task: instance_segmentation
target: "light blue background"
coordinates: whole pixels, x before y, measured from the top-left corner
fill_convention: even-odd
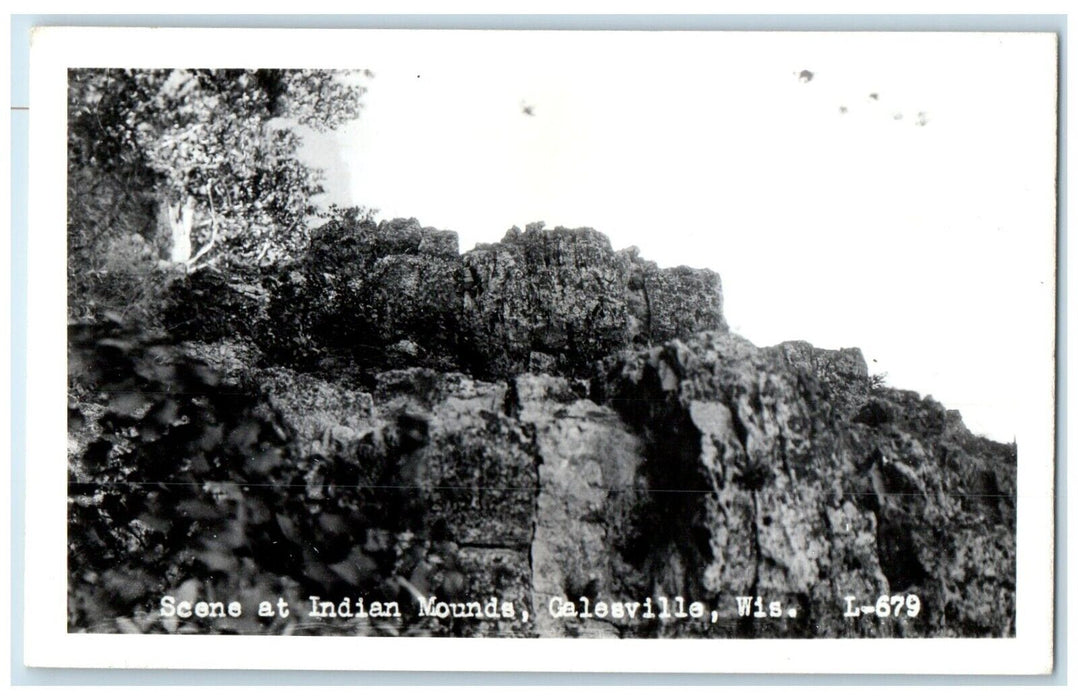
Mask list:
[[[12,200],[11,277],[12,504],[11,659],[13,685],[402,685],[591,685],[810,684],[939,685],[992,684],[1015,685],[1063,685],[1067,683],[1066,652],[1067,588],[1066,475],[1066,291],[1066,96],[1067,16],[1057,15],[624,15],[449,15],[427,16],[389,15],[289,15],[12,15],[11,20],[11,120]],[[25,486],[26,312],[27,274],[26,268],[29,95],[29,33],[33,26],[294,27],[299,28],[667,30],[941,31],[1047,31],[1059,34],[1059,170],[1057,315],[1057,408],[1055,672],[1049,677],[1002,676],[790,675],[677,674],[477,673],[246,671],[92,670],[27,668],[23,664],[23,575],[25,552],[24,490]]]

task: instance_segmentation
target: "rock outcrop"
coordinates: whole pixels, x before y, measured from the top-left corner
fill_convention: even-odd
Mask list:
[[[613,360],[600,386],[604,401],[615,408],[650,447],[641,470],[648,483],[653,526],[640,530],[648,551],[656,554],[649,585],[664,595],[700,599],[759,596],[802,611],[797,618],[748,627],[741,617],[742,631],[767,636],[877,636],[999,635],[1009,633],[1014,607],[1014,490],[1000,472],[1013,475],[1014,457],[997,448],[995,460],[974,458],[976,439],[932,400],[889,389],[868,390],[868,373],[857,351],[822,352],[802,344],[759,349],[731,334],[703,334],[687,342],[675,341]],[[925,607],[917,617],[847,618],[846,596],[871,604],[881,596],[914,593]]]
[[[712,271],[681,268],[666,270],[640,258],[634,249],[614,253],[606,236],[591,229],[544,229],[540,223],[523,230],[513,228],[498,244],[482,245],[464,255],[463,314],[464,351],[474,369],[498,376],[509,376],[528,371],[547,372],[579,376],[591,374],[593,363],[626,347],[686,337],[703,330],[724,328],[720,280]]]
[[[510,602],[519,613],[511,618],[410,618],[394,627],[323,625],[336,633],[620,637],[678,636],[751,637],[1001,636],[1015,634],[1015,448],[973,436],[938,402],[873,382],[858,349],[821,350],[799,341],[762,349],[726,330],[718,275],[706,270],[660,269],[631,250],[616,252],[602,235],[589,229],[512,230],[501,242],[458,255],[455,236],[399,220],[380,225],[364,223],[323,230],[312,255],[262,286],[270,299],[263,329],[227,353],[212,343],[188,346],[258,408],[227,400],[268,424],[255,432],[272,437],[274,478],[295,494],[275,519],[264,513],[251,540],[266,543],[261,551],[238,539],[229,559],[285,577],[277,589],[323,596],[380,596],[413,611],[420,599]],[[635,616],[578,617],[550,615],[563,602],[673,600],[704,604],[709,615],[682,619]],[[261,442],[228,447],[255,453],[229,461],[231,478],[255,482]],[[122,462],[141,412],[133,416],[97,463]],[[191,480],[190,463],[217,465],[216,456],[187,445],[179,469]],[[778,617],[746,615],[737,599],[782,606]],[[849,614],[852,606],[875,606],[883,598],[889,614]],[[316,362],[300,362],[298,338],[312,342]],[[891,614],[894,604],[917,598],[918,614]],[[110,339],[103,350],[134,347]],[[200,391],[220,392],[215,382],[202,382]]]
[[[380,223],[346,220],[328,224],[316,231],[306,256],[284,268],[232,281],[209,269],[175,284],[166,317],[170,329],[185,339],[209,341],[248,336],[262,350],[268,363],[303,369],[358,367],[367,372],[420,366],[446,371],[459,370],[484,379],[505,379],[529,371],[581,377],[591,376],[596,362],[617,351],[689,336],[703,330],[725,329],[720,278],[714,272],[683,267],[663,270],[631,249],[615,252],[604,235],[591,229],[544,229],[542,222],[508,232],[500,243],[481,245],[461,256],[456,233],[421,227],[414,219],[397,219]]]

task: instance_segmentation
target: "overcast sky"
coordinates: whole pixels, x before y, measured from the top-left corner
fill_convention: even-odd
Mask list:
[[[1031,333],[1044,331],[1030,320],[1031,303],[1043,305],[1054,238],[1055,108],[1054,43],[1045,37],[1013,35],[787,34],[658,35],[630,40],[612,35],[500,38],[486,51],[471,50],[376,65],[361,119],[332,136],[309,141],[314,160],[328,170],[330,200],[378,208],[381,217],[416,217],[425,225],[458,231],[463,251],[533,221],[599,229],[619,248],[635,245],[659,264],[712,268],[722,276],[730,328],[760,346],[800,338],[821,347],[861,347],[873,373],[886,373],[889,384],[932,396],[961,411],[970,429],[1006,441],[1013,439]]]

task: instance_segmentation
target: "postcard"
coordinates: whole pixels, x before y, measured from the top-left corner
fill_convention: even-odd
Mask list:
[[[32,40],[26,607],[25,658],[36,667],[835,673],[1049,673],[1052,667],[1057,105],[1057,37],[1050,33],[106,29],[39,28]]]

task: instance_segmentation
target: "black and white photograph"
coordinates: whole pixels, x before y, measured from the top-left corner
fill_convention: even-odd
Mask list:
[[[1050,577],[1055,302],[1057,43],[1053,33],[587,32],[357,32],[304,38],[337,47],[334,62],[289,48],[275,58],[256,30],[230,55],[177,62],[168,31],[115,31],[115,47],[162,45],[159,56],[62,58],[66,169],[41,220],[67,219],[46,254],[67,274],[49,293],[67,307],[56,341],[66,352],[66,443],[55,430],[47,454],[67,461],[33,464],[64,481],[48,512],[63,512],[64,637],[138,638],[149,648],[161,637],[336,637],[506,640],[507,651],[529,639],[652,640],[1017,640],[1050,628],[1051,584],[1024,578],[1020,561]]]

